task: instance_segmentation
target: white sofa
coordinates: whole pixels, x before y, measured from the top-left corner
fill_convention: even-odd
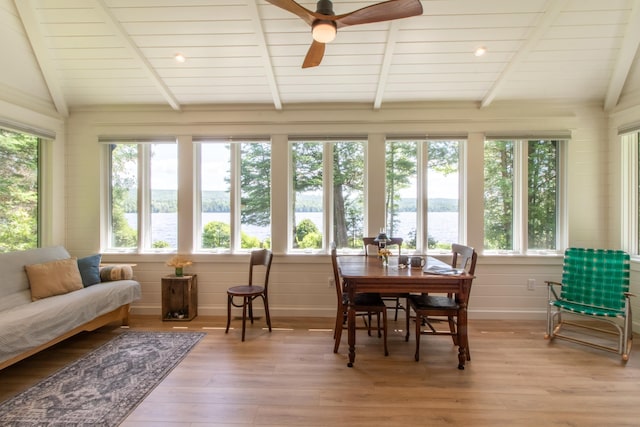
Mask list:
[[[102,282],[65,293],[32,301],[32,295],[28,276],[25,270],[26,265],[39,265],[58,260],[69,263],[70,256],[66,249],[59,246],[0,254],[0,370],[82,331],[91,331],[112,322],[121,321],[124,326],[128,324],[129,304],[140,298],[140,284],[134,280],[119,280]]]

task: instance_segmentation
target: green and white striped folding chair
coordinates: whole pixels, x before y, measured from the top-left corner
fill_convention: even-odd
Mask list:
[[[545,337],[549,339],[558,338],[621,354],[623,362],[628,360],[632,342],[632,318],[629,288],[629,270],[630,258],[628,254],[619,250],[569,248],[565,252],[562,283],[547,281],[548,289],[547,330]],[[580,334],[561,330],[565,324],[598,332],[595,334]],[[589,318],[587,321],[579,322],[563,319],[563,312]],[[618,339],[617,346],[602,339],[601,333],[617,335]],[[605,328],[602,322],[606,322],[614,327]],[[561,291],[559,297],[556,291],[559,286]]]

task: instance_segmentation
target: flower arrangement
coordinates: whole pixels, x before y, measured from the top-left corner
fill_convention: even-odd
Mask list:
[[[183,276],[183,268],[189,266],[193,264],[193,262],[183,255],[175,255],[168,261],[167,261],[166,265],[175,268],[175,276],[179,277]]]
[[[391,251],[388,249],[384,248],[380,248],[378,251],[379,258],[383,260],[383,264],[388,264],[388,258],[390,254],[391,256]]]

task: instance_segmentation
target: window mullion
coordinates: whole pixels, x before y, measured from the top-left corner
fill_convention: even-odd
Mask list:
[[[428,250],[428,198],[429,196],[428,191],[427,172],[429,163],[428,148],[429,141],[424,141],[417,144],[416,151],[417,166],[416,171],[417,175],[416,180],[416,224],[418,228],[416,231],[416,250],[426,254]]]
[[[138,208],[138,252],[143,252],[151,247],[151,179],[150,173],[151,167],[150,163],[151,159],[151,144],[138,144]]]
[[[522,254],[526,252],[528,245],[527,225],[528,221],[528,181],[527,140],[516,140],[514,146],[514,170],[513,213],[513,252]]]
[[[240,143],[230,143],[230,209],[231,247],[230,249],[232,253],[237,251],[241,248],[240,225],[240,203],[241,199],[240,190],[241,158],[240,151],[241,148]]]
[[[334,221],[333,202],[333,142],[324,142],[323,147],[323,210],[326,214],[324,216],[322,246],[323,249],[329,247],[329,240],[331,240],[333,235],[333,225]]]
[[[638,133],[631,133],[622,136],[621,165],[621,175],[622,205],[621,214],[622,232],[621,239],[622,247],[630,253],[634,254],[638,254],[639,245],[638,222],[640,213],[638,205],[638,174],[640,174],[639,155],[639,140]]]

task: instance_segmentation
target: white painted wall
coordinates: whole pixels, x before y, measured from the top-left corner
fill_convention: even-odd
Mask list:
[[[568,152],[569,244],[578,246],[605,247],[611,244],[610,214],[609,133],[607,116],[598,105],[528,104],[498,103],[484,110],[471,103],[414,104],[385,105],[382,111],[372,111],[369,106],[336,105],[313,108],[309,106],[291,107],[281,111],[252,106],[186,108],[181,112],[153,108],[91,109],[72,112],[68,120],[67,173],[67,246],[73,254],[84,255],[100,251],[101,173],[104,153],[97,142],[99,136],[271,135],[278,146],[286,141],[286,135],[337,135],[366,134],[374,139],[384,134],[469,135],[469,187],[476,190],[469,198],[468,243],[481,248],[483,211],[481,195],[482,165],[481,146],[484,133],[571,131],[573,136]],[[470,309],[471,318],[544,318],[546,295],[543,280],[560,278],[562,257],[480,256]],[[286,255],[283,247],[275,247],[270,298],[274,318],[286,315],[333,317],[335,313],[335,293],[327,281],[332,272],[329,257],[320,255]],[[227,287],[246,280],[247,257],[242,255],[195,255],[196,264],[188,270],[199,275],[199,310],[201,314],[221,315],[225,313]],[[104,255],[107,261],[137,262],[136,276],[143,286],[143,297],[133,308],[135,312],[160,315],[160,278],[171,270],[163,264],[168,256],[152,255]],[[274,217],[286,217],[281,190],[274,193]],[[286,159],[274,154],[274,168],[286,168]],[[538,288],[528,292],[526,284],[528,278],[537,279]],[[274,179],[274,185],[285,185],[281,178]]]

